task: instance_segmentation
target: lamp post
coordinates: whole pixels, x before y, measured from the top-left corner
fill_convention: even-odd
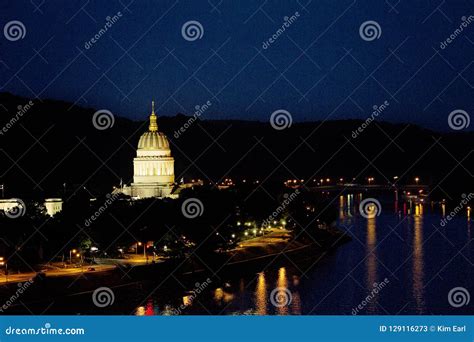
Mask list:
[[[8,262],[4,261],[4,257],[0,257],[0,266],[5,266],[5,281],[8,282],[8,268],[7,263]]]
[[[69,251],[70,257],[70,264],[72,264],[72,254],[74,253],[75,254],[77,252],[76,249],[73,249]]]
[[[418,186],[418,184],[420,179],[418,178],[420,177],[415,177],[415,181]]]

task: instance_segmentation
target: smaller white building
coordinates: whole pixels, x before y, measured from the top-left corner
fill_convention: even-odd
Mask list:
[[[63,202],[62,198],[48,198],[44,200],[44,205],[49,216],[53,216],[57,213],[61,211],[62,211],[63,203]]]
[[[0,210],[5,211],[3,212],[8,212],[17,207],[23,207],[24,205],[24,203],[20,200],[15,198],[12,198],[8,199],[0,199]]]

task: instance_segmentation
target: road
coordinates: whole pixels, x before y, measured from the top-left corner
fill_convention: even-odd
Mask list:
[[[45,273],[47,277],[73,276],[78,275],[82,273],[93,273],[109,271],[115,268],[115,265],[95,265],[93,266],[87,266],[70,268],[46,270]],[[9,274],[7,278],[4,274],[0,279],[0,284],[25,282],[34,277],[38,273],[34,272],[23,272],[25,273],[13,274]],[[94,271],[90,271],[86,270],[90,267],[94,267]]]

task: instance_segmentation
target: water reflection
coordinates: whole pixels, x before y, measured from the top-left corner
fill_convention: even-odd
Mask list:
[[[219,287],[220,288],[215,289],[214,294],[214,299],[216,303],[220,305],[225,304],[230,302],[234,299],[234,295],[230,293],[226,292],[226,291]]]
[[[298,290],[293,291],[292,293],[292,297],[291,308],[292,314],[297,315],[301,315],[302,311],[301,304],[301,298]],[[294,286],[296,290],[298,286],[300,282],[300,277],[295,275],[293,277],[293,286]]]
[[[142,316],[149,316],[157,314],[158,313],[154,310],[157,310],[157,306],[156,308],[153,298],[149,297],[151,298],[148,298],[145,305],[144,306],[140,306],[136,309],[135,314],[135,315]]]
[[[423,243],[423,205],[416,205],[416,213],[414,217],[413,228],[414,232],[413,237],[413,253],[412,257],[413,263],[412,267],[413,279],[413,286],[412,291],[413,295],[416,305],[417,313],[422,314],[425,308],[424,293],[424,263],[423,256],[424,258]]]
[[[257,283],[255,293],[255,299],[256,313],[260,315],[266,315],[267,313],[267,290],[265,277],[265,273],[261,271],[258,275]]]
[[[376,247],[377,243],[376,230],[376,218],[372,217],[367,219],[367,227],[366,250],[366,287],[370,292],[377,281],[377,264]],[[367,307],[367,312],[375,312],[376,310],[378,299],[376,295],[368,304]]]
[[[203,305],[192,305],[180,294],[172,294],[172,299],[156,297],[136,309],[136,315],[165,314],[169,311],[167,303],[183,303],[187,308],[185,314],[193,313],[278,315],[321,314],[347,314],[369,294],[373,294],[361,314],[395,314],[403,307],[403,314],[445,313],[451,309],[433,281],[439,269],[438,265],[444,265],[448,261],[439,248],[445,248],[445,238],[438,234],[433,234],[433,227],[438,227],[442,214],[446,215],[445,203],[421,203],[400,201],[398,206],[392,203],[382,202],[387,210],[383,210],[380,216],[367,219],[360,217],[358,208],[362,194],[337,196],[339,223],[354,237],[353,241],[339,248],[303,277],[298,268],[306,270],[299,261],[295,262],[296,267],[289,262],[278,264],[279,268],[271,268],[259,273],[247,272],[229,277],[229,285],[219,284],[200,295],[199,301]],[[471,240],[471,211],[466,216],[452,219],[449,228],[450,238],[462,246]],[[281,288],[281,292],[291,293],[291,301],[288,305],[279,307],[271,304],[270,293],[276,288]],[[445,272],[443,281],[450,284],[468,282],[471,272]],[[472,248],[467,248],[467,259],[461,259],[459,269],[471,270]],[[379,293],[373,291],[386,277],[390,279],[390,285]],[[424,237],[431,237],[429,243],[423,245]],[[396,277],[391,277],[390,271],[396,272]],[[390,200],[394,199],[391,192]]]
[[[282,292],[283,291],[288,289],[288,282],[286,274],[286,269],[287,268],[283,267],[278,270],[278,275],[276,287],[281,288]],[[277,311],[279,315],[287,315],[288,313],[288,306],[284,305],[282,306],[277,307]]]

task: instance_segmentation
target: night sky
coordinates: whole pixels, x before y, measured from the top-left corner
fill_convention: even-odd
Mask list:
[[[367,119],[374,106],[388,101],[389,106],[377,119],[395,122],[410,122],[438,130],[449,130],[447,119],[450,112],[460,108],[471,114],[473,108],[474,68],[471,64],[474,50],[474,20],[443,49],[439,46],[462,24],[462,18],[474,14],[470,1],[396,1],[308,0],[290,1],[223,1],[124,0],[116,1],[2,0],[0,7],[0,90],[23,96],[64,100],[83,106],[110,110],[115,114],[135,119],[144,119],[149,112],[151,99],[155,99],[159,115],[192,114],[196,105],[212,102],[211,108],[202,115],[204,119],[239,119],[268,121],[271,113],[278,109],[288,110],[295,121],[356,118]],[[27,30],[24,38],[13,41],[6,39],[3,27],[12,20],[19,20]],[[362,39],[358,29],[366,21],[377,21],[381,30],[379,38],[369,41]],[[183,38],[182,26],[192,20],[199,22],[203,29],[202,38],[190,41]],[[120,11],[121,16],[88,50],[85,45],[107,24],[106,16],[114,17]],[[263,45],[296,11],[299,15],[279,37],[264,50]]]

